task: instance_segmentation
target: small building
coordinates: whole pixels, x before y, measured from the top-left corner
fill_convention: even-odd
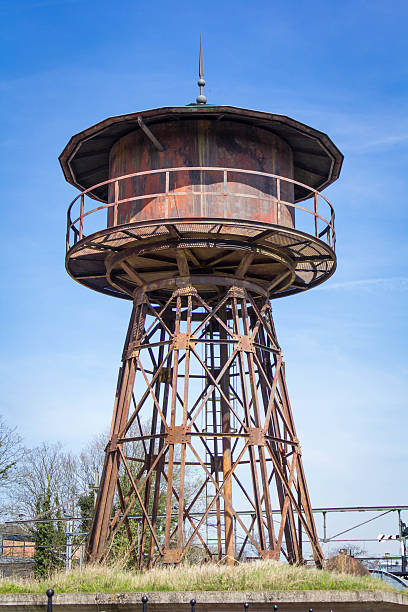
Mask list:
[[[21,527],[17,525],[3,525],[0,525],[0,577],[18,576],[21,577],[29,577],[33,576],[35,560],[34,562],[35,543],[31,535]]]

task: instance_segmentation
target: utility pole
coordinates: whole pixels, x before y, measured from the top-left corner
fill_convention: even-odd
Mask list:
[[[65,517],[69,520],[66,521],[66,553],[65,568],[67,574],[71,570],[72,560],[72,544],[73,528],[73,524],[72,517]]]
[[[100,480],[100,475],[98,470],[95,470],[94,483],[93,491],[94,497],[94,508],[96,504],[96,502],[97,496],[99,488]]]
[[[402,521],[401,516],[401,510],[398,510],[399,537],[401,545],[401,570],[402,574],[407,574],[407,566],[406,545],[406,541],[408,534],[408,529],[406,524]]]

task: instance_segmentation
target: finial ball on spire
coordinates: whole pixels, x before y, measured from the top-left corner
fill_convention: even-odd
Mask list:
[[[196,100],[196,104],[207,104],[207,99],[203,92],[203,87],[205,86],[204,73],[203,56],[202,41],[202,37],[200,33],[200,44],[199,67],[199,79],[197,83],[200,89],[200,93]]]

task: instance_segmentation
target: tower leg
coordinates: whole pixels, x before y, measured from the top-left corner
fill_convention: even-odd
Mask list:
[[[86,550],[86,555],[89,561],[100,561],[103,557],[106,550],[106,543],[111,520],[111,515],[118,481],[119,467],[121,462],[120,451],[118,445],[118,440],[128,424],[129,407],[131,402],[136,370],[135,359],[129,349],[137,340],[143,330],[146,310],[144,303],[134,305],[125,342],[122,359],[122,366],[119,371],[118,380],[109,440],[105,452],[105,459],[96,501],[94,514],[91,525]]]
[[[158,562],[177,563],[190,554],[202,554],[214,560],[223,558],[228,564],[247,556],[278,559],[281,554],[291,563],[303,563],[304,533],[317,566],[321,566],[323,558],[316,531],[285,379],[285,369],[274,326],[269,299],[248,290],[244,282],[230,279],[230,287],[221,286],[217,296],[210,297],[185,281],[161,303],[141,290],[137,292],[120,371],[111,432],[87,547],[88,559],[98,561],[105,556],[120,529],[130,541],[129,549],[138,567],[152,567]],[[141,525],[140,543],[136,555],[135,520]],[[239,551],[233,544],[239,539],[242,543]],[[280,512],[280,521],[274,513],[277,508]]]

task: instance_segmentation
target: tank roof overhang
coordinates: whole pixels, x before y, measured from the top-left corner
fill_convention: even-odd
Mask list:
[[[82,191],[109,179],[109,154],[114,143],[123,136],[140,128],[140,119],[154,131],[154,124],[189,119],[229,120],[247,124],[270,131],[286,141],[293,150],[294,166],[294,179],[315,189],[320,191],[336,180],[339,176],[343,160],[343,155],[326,134],[286,116],[228,106],[208,105],[201,104],[178,107],[166,107],[111,117],[100,122],[73,136],[60,155],[59,160],[66,180]],[[102,186],[89,193],[95,199],[106,202],[108,190],[107,186]],[[299,186],[295,186],[295,202],[310,196],[310,192]]]

